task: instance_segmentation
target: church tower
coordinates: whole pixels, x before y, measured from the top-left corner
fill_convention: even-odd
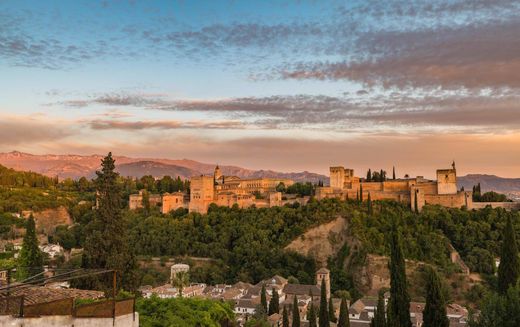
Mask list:
[[[330,272],[328,269],[324,268],[320,268],[316,273],[316,285],[321,288],[322,282],[322,280],[325,280],[326,289],[327,293],[327,299],[329,299],[331,294],[330,291]]]
[[[220,182],[222,178],[222,174],[220,169],[218,165],[217,165],[214,172],[214,179],[216,183],[219,183]]]

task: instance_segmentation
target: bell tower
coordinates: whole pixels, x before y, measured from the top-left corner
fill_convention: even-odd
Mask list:
[[[316,280],[317,286],[321,288],[322,282],[323,279],[325,282],[326,289],[327,299],[329,299],[331,294],[330,291],[330,272],[329,270],[325,268],[320,268],[316,273]]]

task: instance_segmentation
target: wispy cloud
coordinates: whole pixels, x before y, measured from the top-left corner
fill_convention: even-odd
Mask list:
[[[234,121],[182,121],[178,120],[160,121],[132,121],[110,120],[94,120],[87,123],[93,130],[108,130],[112,129],[117,130],[126,130],[130,131],[156,129],[201,129],[242,129],[246,128],[246,125],[240,122]]]

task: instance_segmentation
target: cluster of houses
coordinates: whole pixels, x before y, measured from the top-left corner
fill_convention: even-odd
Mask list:
[[[278,292],[279,308],[287,307],[289,313],[291,313],[294,299],[296,296],[301,320],[304,327],[307,323],[307,310],[313,305],[319,307],[322,279],[327,287],[327,300],[330,300],[330,273],[328,269],[322,268],[316,272],[316,284],[308,285],[291,283],[285,278],[277,275],[256,284],[238,282],[232,285],[221,284],[213,285],[208,285],[201,283],[190,284],[182,288],[182,297],[201,297],[224,301],[230,301],[234,303],[234,311],[237,316],[237,320],[241,325],[250,318],[261,306],[261,296],[262,288],[265,288],[267,301],[270,302],[273,297],[273,292]],[[377,306],[377,298],[369,297],[364,297],[354,302],[349,304],[349,318],[351,327],[369,327]],[[141,291],[144,297],[155,295],[161,298],[174,298],[180,296],[181,290],[174,284],[175,274],[179,271],[187,272],[187,265],[173,265],[172,270],[172,283],[154,288],[147,286],[142,287]],[[451,304],[446,308],[451,327],[460,327],[467,326],[468,310],[457,304]],[[426,303],[411,302],[410,309],[413,327],[421,327],[423,323],[422,314]],[[268,320],[272,327],[282,327],[282,311],[269,315]],[[332,297],[332,301],[335,315],[338,319],[341,299]],[[388,302],[388,293],[385,297],[385,306]],[[336,326],[331,322],[332,327]]]

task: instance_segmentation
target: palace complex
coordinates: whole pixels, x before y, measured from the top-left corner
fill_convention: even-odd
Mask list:
[[[440,169],[436,171],[437,180],[431,180],[418,176],[414,178],[382,178],[382,181],[374,181],[354,176],[354,170],[338,166],[330,167],[330,186],[317,186],[315,190],[315,198],[319,200],[326,198],[357,199],[363,201],[388,199],[408,204],[412,210],[421,211],[426,204],[439,205],[446,207],[459,208],[464,206],[470,209],[478,209],[486,206],[501,207],[508,210],[515,209],[520,209],[520,202],[473,202],[471,192],[458,189],[455,162],[450,169]],[[151,206],[159,206],[163,214],[181,208],[187,208],[191,212],[206,213],[211,204],[230,207],[237,205],[241,208],[254,206],[261,208],[277,206],[297,202],[301,204],[306,204],[310,197],[299,198],[295,195],[283,194],[277,191],[277,186],[283,184],[287,188],[295,183],[291,179],[269,178],[243,179],[236,176],[224,176],[217,165],[213,176],[201,175],[192,177],[190,181],[190,195],[180,192],[160,194],[147,194],[144,190],[137,194],[130,195],[129,202],[130,209],[142,208],[145,193]]]
[[[472,193],[458,190],[455,163],[453,163],[451,169],[440,169],[436,171],[437,180],[429,180],[419,176],[414,178],[394,179],[388,179],[378,182],[370,181],[354,176],[354,170],[345,168],[340,166],[330,167],[330,186],[316,188],[316,198],[319,199],[335,197],[345,199],[358,199],[366,201],[370,195],[371,200],[389,199],[410,204],[412,210],[416,210],[421,211],[425,204],[436,204],[447,207],[454,207],[458,208],[465,206],[469,208],[473,208]]]

